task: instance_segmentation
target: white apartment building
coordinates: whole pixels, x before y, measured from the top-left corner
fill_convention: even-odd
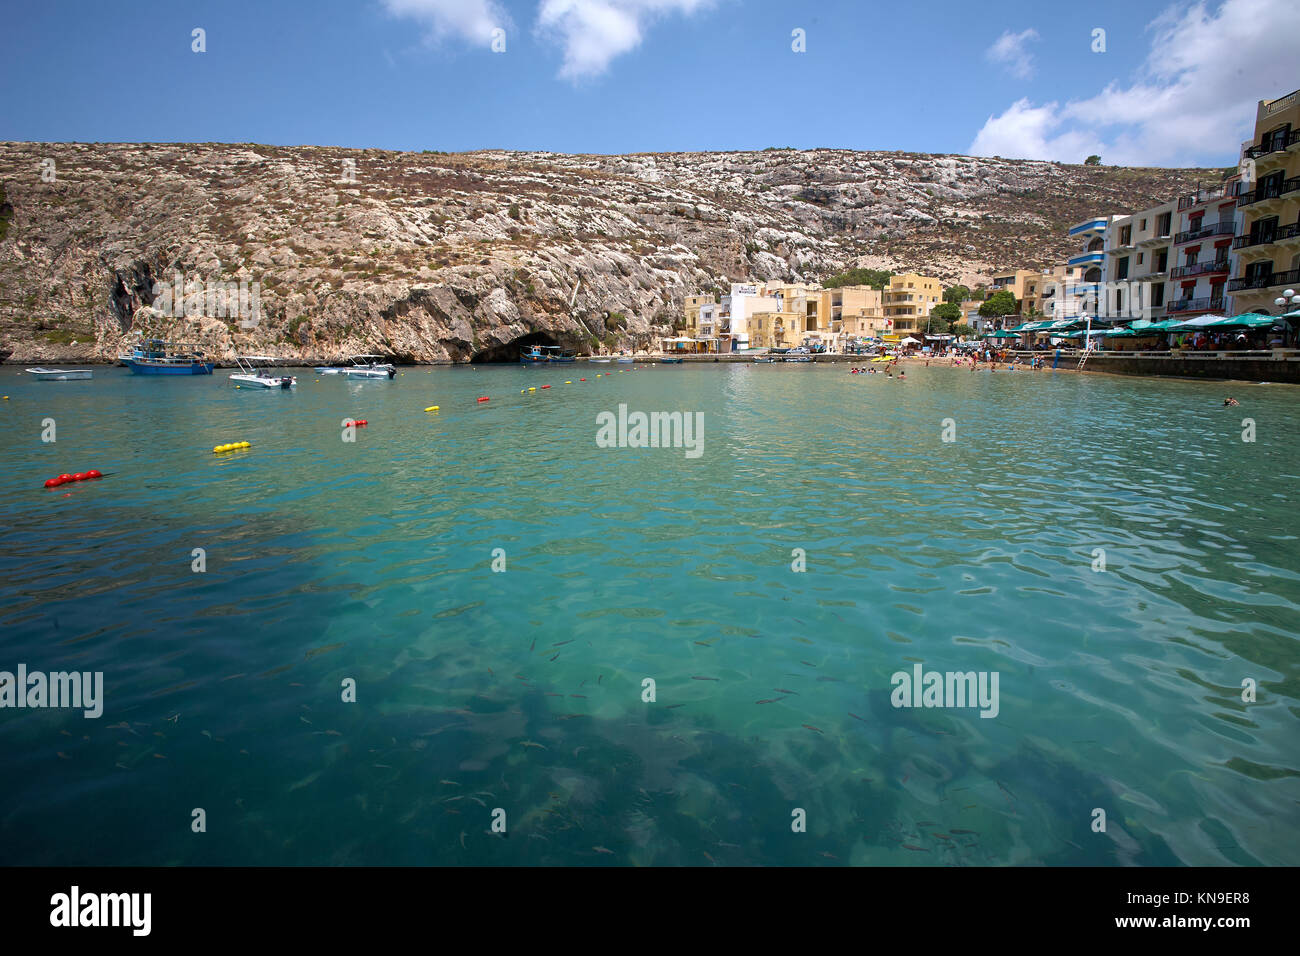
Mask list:
[[[1113,219],[1105,237],[1107,297],[1102,309],[1104,316],[1115,319],[1144,318],[1154,321],[1166,318],[1167,284],[1173,263],[1171,257],[1177,211],[1175,199],[1151,208]]]
[[[1178,199],[1177,223],[1170,256],[1169,289],[1167,294],[1166,315],[1171,318],[1188,319],[1207,314],[1231,314],[1231,305],[1225,291],[1232,269],[1231,255],[1233,240],[1238,231],[1237,198],[1240,179],[1236,176],[1221,184],[1197,190]]]

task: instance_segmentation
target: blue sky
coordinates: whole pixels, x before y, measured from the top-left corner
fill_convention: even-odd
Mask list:
[[[1292,0],[1225,0],[1198,5],[1130,0],[1084,4],[931,0],[886,4],[846,0],[220,0],[47,0],[10,6],[0,76],[0,141],[211,141],[444,150],[496,148],[607,152],[833,147],[1052,158],[1075,163],[1095,151],[1107,162],[1147,165],[1233,165],[1240,140],[1251,135],[1256,100],[1285,94],[1300,85],[1293,44],[1300,33],[1300,4]],[[192,52],[194,28],[205,30],[206,52]],[[491,50],[494,28],[504,29],[505,53]],[[805,31],[806,53],[792,51],[794,29]],[[1097,28],[1105,30],[1105,52],[1092,52]]]

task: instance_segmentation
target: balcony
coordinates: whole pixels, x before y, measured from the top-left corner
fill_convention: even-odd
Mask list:
[[[1176,245],[1211,237],[1223,235],[1231,235],[1235,233],[1235,224],[1231,221],[1220,221],[1210,225],[1181,232],[1174,237],[1174,244]]]
[[[1293,269],[1285,272],[1273,272],[1252,277],[1244,277],[1230,280],[1227,285],[1227,291],[1232,292],[1237,292],[1270,288],[1277,286],[1287,286],[1297,284],[1300,280],[1300,269]]]
[[[1171,238],[1171,231],[1169,227],[1165,228],[1150,236],[1137,239],[1137,245],[1140,246],[1169,242]]]
[[[1206,296],[1201,297],[1177,300],[1169,303],[1166,308],[1167,315],[1173,315],[1194,312],[1218,311],[1224,308],[1225,300],[1221,297]]]
[[[1099,266],[1103,263],[1105,255],[1104,251],[1087,252],[1067,259],[1067,265],[1072,266]]]
[[[1206,262],[1193,263],[1174,267],[1170,272],[1170,279],[1178,279],[1217,273],[1227,273],[1231,269],[1229,261],[1226,257],[1222,259],[1217,259]]]
[[[1096,218],[1071,227],[1067,232],[1070,237],[1080,236],[1095,232],[1099,234],[1106,230],[1108,222],[1107,218]]]
[[[1300,176],[1278,182],[1261,185],[1250,191],[1242,194],[1238,201],[1238,206],[1247,206],[1261,202],[1282,197],[1300,190]]]
[[[1177,207],[1180,212],[1193,207],[1219,199],[1231,198],[1237,195],[1240,187],[1240,181],[1215,187],[1199,189],[1193,193],[1179,198]]]
[[[1259,246],[1270,245],[1295,239],[1300,237],[1300,223],[1293,223],[1287,226],[1253,236],[1249,235],[1238,236],[1233,243],[1233,249],[1237,250]]]
[[[1266,143],[1258,144],[1249,148],[1245,152],[1245,156],[1252,159],[1257,159],[1262,156],[1277,152],[1284,151],[1300,142],[1300,129],[1293,130],[1285,137],[1273,137]]]

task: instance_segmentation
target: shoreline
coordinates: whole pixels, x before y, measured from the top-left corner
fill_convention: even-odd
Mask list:
[[[1082,369],[1078,368],[1079,352],[1062,354],[1055,369],[1048,363],[1036,371],[1024,363],[1031,353],[1017,353],[995,363],[994,371],[1006,371],[1013,357],[1021,360],[1017,372],[1033,374],[1046,371],[1136,377],[1152,379],[1173,378],[1191,381],[1212,381],[1300,385],[1300,350],[1276,350],[1271,353],[1257,353],[1241,356],[1219,354],[1182,355],[1131,353],[1092,353]],[[626,365],[742,365],[765,364],[788,365],[868,365],[875,356],[829,353],[810,356],[811,362],[784,362],[778,355],[773,363],[754,363],[755,354],[728,353],[720,355],[681,355],[682,362],[664,363],[661,355],[635,356],[632,362],[592,362],[591,357],[579,357],[575,363],[564,363],[563,367],[597,364]],[[956,371],[969,371],[969,364],[953,366],[947,357],[927,359],[918,355],[899,356],[900,366],[940,368]],[[404,364],[398,368],[447,368],[538,367],[512,363],[472,363],[447,361]],[[116,362],[67,363],[70,368],[108,369],[120,367]],[[318,363],[298,365],[291,359],[274,367],[288,369],[313,369]],[[0,368],[13,367],[22,375],[28,366],[26,362],[9,360],[0,364]],[[1053,359],[1054,353],[1033,353],[1045,360]],[[234,364],[217,363],[217,369],[236,368]],[[988,370],[988,363],[981,362],[982,370]]]

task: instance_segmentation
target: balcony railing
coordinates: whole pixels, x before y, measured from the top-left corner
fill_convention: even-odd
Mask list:
[[[1289,136],[1283,137],[1271,138],[1267,144],[1258,144],[1249,148],[1245,152],[1246,157],[1256,159],[1261,156],[1286,149],[1300,141],[1300,129],[1290,131]]]
[[[1238,201],[1239,206],[1247,206],[1265,200],[1278,198],[1284,195],[1300,190],[1300,175],[1280,182],[1274,182],[1258,186],[1253,190],[1242,194]]]
[[[1237,181],[1216,187],[1198,189],[1193,193],[1179,198],[1177,210],[1181,211],[1194,206],[1221,198],[1230,198],[1238,194],[1241,182]]]
[[[1221,297],[1206,296],[1201,297],[1177,300],[1168,304],[1166,311],[1168,315],[1199,311],[1217,311],[1223,308],[1225,300]]]
[[[1249,235],[1240,236],[1234,239],[1233,248],[1235,250],[1261,245],[1268,245],[1300,236],[1300,222],[1253,236]]]
[[[1244,277],[1230,280],[1227,285],[1227,291],[1234,292],[1262,289],[1277,286],[1293,285],[1300,281],[1300,269],[1293,269],[1285,272],[1275,272],[1249,277]]]
[[[1209,237],[1221,235],[1232,235],[1235,231],[1235,224],[1231,221],[1220,221],[1211,225],[1184,231],[1177,234],[1174,239],[1175,245]]]
[[[1225,273],[1230,271],[1230,261],[1226,258],[1183,265],[1174,267],[1170,272],[1170,279],[1176,279],[1215,273]]]

